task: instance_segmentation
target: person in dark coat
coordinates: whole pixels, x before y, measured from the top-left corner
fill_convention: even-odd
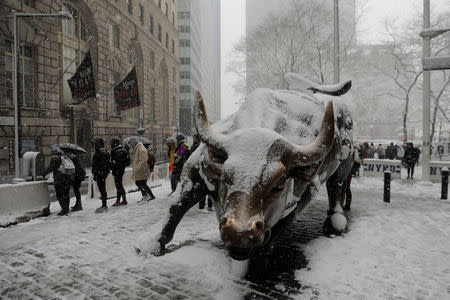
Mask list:
[[[418,160],[420,154],[420,150],[414,147],[412,143],[407,143],[407,145],[406,149],[404,153],[404,161],[406,165],[407,169],[407,179],[413,179],[414,171],[414,166]]]
[[[189,153],[189,146],[185,141],[185,137],[182,133],[178,133],[176,136],[176,140],[177,144],[175,148],[175,155],[174,168],[170,178],[171,181],[172,193],[175,192],[178,183],[180,179],[181,174],[184,164],[186,160],[186,157]]]
[[[130,159],[128,151],[122,146],[119,138],[113,137],[111,140],[111,161],[110,168],[112,172],[114,179],[115,185],[117,192],[117,196],[115,204],[112,206],[127,205],[127,202],[125,190],[123,186],[123,178],[125,169],[130,163]],[[122,202],[119,201],[122,197]]]
[[[76,198],[76,202],[75,204],[71,209],[72,212],[82,210],[81,196],[80,189],[82,181],[84,181],[86,174],[86,172],[81,163],[80,157],[77,155],[72,153],[67,156],[71,159],[74,164],[75,168],[75,173],[74,178],[72,182],[72,187]]]
[[[392,141],[388,147],[387,147],[385,152],[386,152],[385,154],[388,159],[392,160],[396,158],[397,149],[396,148],[393,143]]]
[[[96,182],[101,195],[102,206],[96,209],[96,212],[102,212],[107,211],[107,198],[106,185],[106,179],[110,171],[110,154],[106,150],[104,146],[104,141],[100,138],[94,138],[93,144],[95,151],[93,158],[92,165],[92,171],[93,177]]]
[[[43,177],[53,172],[54,184],[56,196],[62,210],[57,214],[60,216],[67,216],[69,212],[70,198],[69,194],[71,185],[71,176],[63,174],[60,170],[60,167],[62,163],[61,157],[63,154],[62,150],[58,147],[52,147],[51,150],[52,158],[49,166],[43,173]]]

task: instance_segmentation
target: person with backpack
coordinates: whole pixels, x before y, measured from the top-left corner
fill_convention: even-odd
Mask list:
[[[132,177],[135,181],[136,186],[138,187],[142,195],[142,199],[137,202],[139,203],[155,199],[155,197],[147,184],[148,177],[150,176],[150,170],[148,162],[148,152],[144,145],[135,137],[131,137],[128,142],[129,145],[132,152],[133,159],[132,164],[133,166]]]
[[[73,179],[71,183],[76,199],[76,201],[75,205],[71,208],[71,212],[74,212],[82,210],[81,195],[80,191],[81,183],[85,180],[86,172],[81,163],[79,156],[75,154],[71,153],[68,157],[71,159],[75,167],[75,174]]]
[[[171,182],[172,193],[175,192],[178,183],[180,179],[181,174],[186,158],[189,154],[189,146],[185,141],[185,137],[182,133],[178,133],[176,136],[176,140],[177,144],[175,148],[175,156],[174,167],[170,178]]]
[[[110,171],[110,154],[106,150],[104,146],[104,141],[100,138],[95,138],[92,143],[94,147],[95,151],[92,162],[92,172],[93,178],[97,183],[98,188],[101,195],[101,199],[102,203],[101,207],[97,208],[95,212],[98,213],[107,211],[107,200],[106,183],[106,179]]]
[[[69,212],[70,198],[69,194],[73,175],[75,174],[75,167],[73,163],[62,150],[58,147],[52,147],[51,150],[52,158],[49,167],[43,172],[43,176],[53,173],[55,191],[57,199],[60,205],[61,211],[57,214],[60,216],[67,216]]]
[[[123,177],[125,172],[125,168],[130,164],[130,159],[128,151],[122,146],[119,138],[113,137],[111,140],[111,157],[110,168],[112,172],[114,179],[117,195],[116,201],[113,206],[125,205],[129,204],[127,202],[125,190],[123,186]],[[122,197],[122,203],[120,200]]]

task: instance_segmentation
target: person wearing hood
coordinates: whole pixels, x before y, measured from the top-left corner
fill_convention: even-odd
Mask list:
[[[60,216],[67,216],[69,212],[70,198],[69,194],[72,180],[71,175],[65,174],[63,173],[64,168],[62,165],[62,156],[66,154],[58,147],[52,147],[51,152],[52,156],[49,167],[42,173],[44,177],[50,173],[53,173],[54,184],[56,196],[62,210],[57,214]]]
[[[175,148],[175,157],[174,166],[170,179],[171,179],[171,183],[172,193],[175,192],[178,183],[180,179],[181,174],[185,161],[186,161],[189,154],[189,146],[185,141],[185,137],[182,133],[178,133],[176,136],[176,140],[177,144]]]
[[[132,173],[132,177],[135,181],[136,186],[138,187],[141,192],[143,198],[137,202],[148,201],[155,199],[155,197],[147,184],[147,181],[150,175],[150,169],[148,163],[148,152],[144,145],[135,137],[129,139],[128,143],[130,147],[133,159],[132,163],[133,169]]]
[[[113,137],[111,140],[111,162],[110,167],[112,174],[114,178],[115,185],[117,192],[117,196],[115,204],[112,206],[127,205],[126,193],[122,182],[125,169],[130,163],[130,159],[128,151],[122,146],[119,138]],[[122,202],[119,201],[122,197]]]
[[[71,184],[76,198],[76,202],[74,206],[71,208],[71,212],[82,210],[81,195],[80,191],[81,183],[85,180],[86,172],[81,163],[80,158],[78,155],[72,153],[67,156],[71,159],[75,167],[75,175],[73,180]]]
[[[101,207],[97,208],[96,211],[97,213],[107,211],[107,200],[106,183],[106,179],[110,171],[110,166],[109,168],[110,160],[110,154],[106,150],[104,146],[104,141],[100,138],[96,138],[93,140],[93,144],[95,151],[93,158],[92,165],[92,171],[93,177],[96,182],[101,195],[101,199],[102,203]]]

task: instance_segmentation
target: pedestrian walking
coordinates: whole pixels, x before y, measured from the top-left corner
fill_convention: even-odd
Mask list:
[[[142,199],[137,202],[149,201],[155,199],[155,197],[147,184],[147,181],[150,175],[150,169],[148,163],[148,151],[143,144],[137,138],[133,137],[129,139],[128,143],[130,147],[133,159],[132,160],[133,171],[132,172],[132,177],[135,181],[136,186],[138,187],[142,195]]]
[[[81,183],[85,180],[86,174],[86,172],[81,163],[81,161],[79,155],[72,153],[67,156],[71,159],[75,167],[75,174],[71,184],[75,195],[76,199],[75,205],[71,208],[71,212],[74,212],[82,210],[81,195],[80,191]]]
[[[416,163],[418,160],[420,154],[420,150],[419,149],[414,147],[412,142],[408,143],[406,149],[404,153],[404,159],[407,169],[407,179],[413,179],[414,171],[414,167]]]
[[[63,152],[59,147],[52,147],[51,150],[52,158],[49,167],[43,172],[43,176],[53,173],[54,184],[56,196],[62,210],[57,214],[60,216],[67,216],[69,212],[70,198],[69,194],[72,180],[75,173],[75,167],[71,159],[67,157],[67,153]]]
[[[404,165],[404,149],[402,145],[398,144],[396,146],[396,159],[401,161],[402,165]]]
[[[175,150],[175,156],[174,167],[171,176],[171,183],[172,193],[175,192],[178,183],[180,179],[181,174],[185,161],[186,161],[189,154],[189,145],[185,142],[185,137],[182,133],[178,133],[176,136],[176,140],[177,144]]]
[[[377,151],[379,159],[385,159],[385,157],[386,159],[385,150],[382,144],[379,144],[377,148]]]
[[[363,146],[362,153],[363,153],[362,158],[364,159],[368,159],[373,158],[374,154],[374,152],[373,148],[369,146],[368,142],[366,141]]]
[[[392,141],[389,146],[386,149],[386,150],[385,154],[388,159],[392,160],[396,158],[397,152],[396,145],[395,147]]]
[[[107,200],[106,183],[106,179],[110,171],[110,155],[105,148],[103,139],[99,138],[94,138],[93,144],[95,151],[93,158],[92,166],[92,170],[93,178],[97,183],[98,188],[101,195],[101,199],[102,203],[101,207],[97,208],[96,211],[98,213],[107,211]]]
[[[443,161],[442,160],[442,157],[444,153],[444,146],[440,144],[439,146],[438,144],[437,150],[439,158],[439,160]]]
[[[125,168],[130,165],[130,157],[128,151],[122,146],[119,138],[113,137],[110,142],[111,144],[111,158],[110,167],[113,176],[117,194],[116,201],[112,206],[127,205],[126,193],[123,184],[123,177],[125,172]]]

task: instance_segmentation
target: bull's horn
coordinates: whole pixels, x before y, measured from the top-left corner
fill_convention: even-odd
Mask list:
[[[197,101],[195,102],[194,113],[194,121],[197,132],[199,136],[200,140],[213,150],[220,153],[226,153],[224,146],[224,136],[213,131],[209,123],[203,99],[200,91],[197,91],[196,96]]]
[[[293,152],[289,155],[292,162],[295,166],[302,166],[309,165],[315,162],[323,160],[330,150],[333,144],[334,136],[334,128],[335,130],[334,118],[333,105],[330,100],[327,105],[322,123],[319,134],[316,138],[313,143],[307,146],[295,146]]]

